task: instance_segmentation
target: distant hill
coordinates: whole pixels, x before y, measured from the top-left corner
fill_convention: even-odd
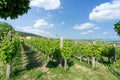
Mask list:
[[[69,40],[78,41],[82,41],[80,40],[85,41],[90,41],[99,40],[107,42],[120,42],[120,40],[118,39],[63,39],[65,40]],[[23,32],[19,31],[15,31],[21,36],[34,36],[39,37],[48,38],[49,37],[45,37],[43,36],[38,35],[31,33]],[[49,38],[54,39],[56,38],[51,38],[50,36]]]
[[[31,33],[24,32],[16,31],[20,36],[35,36],[42,37],[42,36]]]

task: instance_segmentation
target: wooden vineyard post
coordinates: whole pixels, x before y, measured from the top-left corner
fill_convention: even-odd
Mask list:
[[[92,67],[95,67],[96,63],[95,65],[96,62],[95,61],[95,55],[93,55],[92,58]],[[96,44],[96,42],[94,40],[93,43],[94,47]]]
[[[12,66],[11,64],[7,64],[6,74],[6,78],[10,78],[10,77]],[[9,31],[8,36],[9,34],[9,40],[11,43],[12,39],[12,31]]]
[[[61,36],[60,41],[60,49],[64,48],[63,47],[63,38]],[[61,68],[62,64],[62,57],[60,53],[59,60],[59,65]]]
[[[10,78],[11,70],[12,67],[11,64],[7,64],[6,76],[6,78]]]
[[[114,58],[113,56],[114,59],[114,63],[116,60],[116,44],[113,44],[114,50]]]
[[[95,56],[93,56],[92,59],[92,67],[95,67]]]

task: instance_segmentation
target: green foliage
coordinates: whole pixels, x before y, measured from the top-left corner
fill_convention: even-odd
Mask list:
[[[114,54],[114,49],[112,45],[105,44],[104,47],[104,51],[103,49],[102,56],[104,56],[110,58],[114,55],[113,52]]]
[[[25,40],[33,46],[39,49],[40,50],[44,51],[47,55],[52,55],[57,58],[60,56],[61,56],[65,59],[70,59],[71,61],[73,57],[70,56],[82,56],[89,57],[96,56],[97,58],[101,56],[103,49],[104,49],[103,44],[101,41],[95,41],[96,44],[94,44],[90,42],[84,42],[86,41],[79,42],[75,42],[66,40],[65,39],[63,43],[63,47],[61,50],[59,44],[60,44],[59,40],[57,40],[46,38],[48,39],[44,38],[34,38],[30,40]]]
[[[85,56],[87,52],[87,46],[86,42],[75,42],[75,44],[73,44],[73,51],[74,55],[79,56]]]
[[[120,37],[120,21],[115,24],[114,23],[115,28],[114,26],[115,33],[116,31],[117,33]]]
[[[76,55],[80,56],[89,57],[96,56],[97,58],[100,57],[101,54],[103,50],[103,43],[100,41],[93,41],[96,43],[94,44],[90,42],[82,41],[83,42],[79,42],[75,45],[74,46],[74,50],[76,53]]]
[[[117,45],[116,50],[117,59],[120,59],[120,46],[118,46]]]
[[[15,36],[12,41],[13,42],[9,42],[8,38],[6,37],[2,43],[1,42],[0,53],[0,60],[1,60],[5,63],[12,63],[12,61],[14,58],[16,54],[20,53],[20,46],[19,48],[20,44],[20,41],[18,37],[16,36]]]
[[[0,0],[0,17],[6,19],[9,17],[12,19],[18,18],[19,15],[24,15],[22,14],[27,13],[30,8],[29,6],[30,0],[13,0],[15,1],[11,0]]]
[[[96,44],[93,44],[93,50],[92,48],[93,52],[93,56],[94,54],[97,58],[100,57],[101,54],[104,48],[103,47],[103,43],[100,41],[96,41]]]
[[[82,50],[83,50],[85,58],[86,57],[91,57],[95,56],[96,58],[100,57],[101,54],[103,50],[103,43],[100,41],[94,41],[95,44],[94,44],[90,42],[86,43],[88,42],[84,42],[83,45],[84,45]]]
[[[11,25],[5,22],[0,22],[0,41],[1,41],[6,37],[8,32],[9,32],[9,30],[13,31],[13,29]]]
[[[47,53],[50,55],[53,55],[56,49],[56,47],[57,49],[59,45],[58,45],[57,41],[53,40],[52,40],[48,38],[48,39],[45,40],[46,46],[45,44],[46,52]]]
[[[70,61],[71,63],[71,61],[73,62],[75,58],[80,58],[78,57],[82,56],[86,58],[88,57],[90,58],[94,56],[98,61],[101,57],[102,56],[106,57],[111,58],[114,56],[114,49],[112,44],[108,44],[101,42],[103,41],[98,41],[98,40],[93,42],[83,41],[76,41],[76,42],[68,40],[64,40],[63,43],[63,47],[64,48],[60,49],[60,40],[56,39],[44,38],[35,37],[37,38],[27,39],[24,41],[30,44],[39,50],[45,53],[47,56],[50,55],[50,57],[55,58],[53,59],[59,60],[60,56],[61,57],[65,59],[69,62]],[[116,47],[117,59],[120,59],[120,48],[118,46]]]
[[[48,39],[44,38],[34,38],[30,40],[25,40],[25,41],[33,46],[39,50],[43,51],[43,53],[44,51],[46,55],[54,55],[54,57],[58,57],[60,55],[59,50],[59,40],[57,40],[46,38]]]
[[[61,50],[61,54],[64,59],[69,59],[72,55],[73,53],[72,48],[73,50],[72,46],[72,43],[69,41],[64,41],[63,46],[63,48]]]
[[[0,46],[0,60],[4,62],[5,63],[12,63],[12,61],[16,55],[16,54],[20,53],[20,46],[19,48],[20,44],[20,41],[18,37],[14,32],[13,28],[7,23],[0,23],[0,29],[1,27],[0,32],[1,32],[0,35],[1,39]],[[7,32],[12,31],[12,34],[11,38],[12,36],[12,41],[9,40],[10,35],[9,34],[9,33]]]

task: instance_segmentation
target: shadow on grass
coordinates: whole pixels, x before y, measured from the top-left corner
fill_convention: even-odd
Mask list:
[[[12,77],[16,76],[20,76],[21,75],[26,71],[39,67],[43,66],[42,65],[42,60],[39,59],[39,56],[36,56],[34,51],[31,51],[30,47],[22,43],[22,46],[24,50],[24,53],[26,57],[27,62],[26,62],[16,65],[16,64],[15,62],[16,68],[15,67],[14,71],[12,75]],[[23,69],[22,67],[23,64],[27,64],[26,65]],[[19,61],[19,63],[20,63],[19,59],[17,62]]]
[[[58,66],[58,62],[53,61],[49,61],[46,66],[48,68],[54,68]]]
[[[43,66],[42,65],[42,61],[38,58],[40,57],[35,55],[35,51],[31,51],[30,47],[24,44],[23,43],[24,52],[25,50],[25,55],[26,55],[28,60],[27,64],[25,68],[26,70],[30,70],[35,68]]]
[[[113,63],[106,61],[101,61],[103,62],[99,62],[105,65],[105,66],[109,66]]]
[[[120,73],[115,70],[115,69],[110,66],[114,64],[113,63],[106,61],[104,61],[103,64],[108,67],[108,70],[115,76],[120,80]]]
[[[111,66],[108,66],[109,71],[114,75],[120,80],[120,73],[116,71],[115,72],[115,68],[114,70]]]
[[[48,68],[55,68],[59,66],[57,65],[59,65],[57,61],[49,61],[46,66]],[[67,62],[68,68],[69,68],[73,66],[74,64],[74,62],[69,60],[68,59],[68,64]],[[62,66],[64,66],[64,61],[61,63],[63,63]]]

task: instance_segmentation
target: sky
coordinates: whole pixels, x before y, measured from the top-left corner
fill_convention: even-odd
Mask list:
[[[117,34],[114,30],[114,24],[118,22],[120,19],[120,0],[31,0],[30,5],[31,9],[28,12],[28,13],[18,17],[18,19],[12,20],[10,18],[6,19],[8,20],[0,19],[0,22],[6,22],[12,25],[15,30],[25,32],[37,34],[42,36],[56,38],[58,35],[58,37],[62,37],[66,39],[116,39],[120,40],[119,36],[117,36]]]

